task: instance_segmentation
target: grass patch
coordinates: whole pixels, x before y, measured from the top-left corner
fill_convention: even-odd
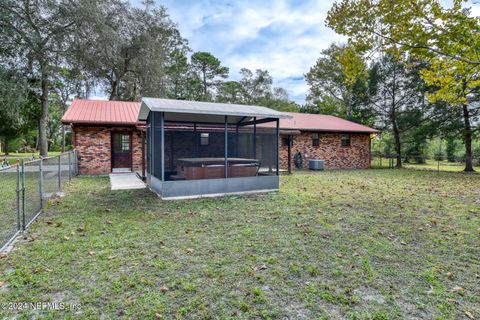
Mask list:
[[[87,318],[154,318],[160,314],[164,319],[179,318],[279,318],[302,319],[321,318],[376,319],[417,318],[459,319],[469,313],[476,317],[480,315],[479,255],[480,213],[480,176],[407,170],[366,170],[360,171],[301,172],[291,176],[281,176],[281,192],[247,197],[230,196],[221,198],[180,201],[162,201],[148,190],[110,191],[107,177],[78,177],[65,189],[67,196],[50,204],[28,233],[35,241],[22,241],[8,257],[0,260],[0,303],[46,301],[79,304],[79,310],[47,311],[3,311],[6,317]]]

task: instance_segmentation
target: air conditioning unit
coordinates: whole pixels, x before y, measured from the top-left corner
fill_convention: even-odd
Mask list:
[[[312,170],[324,170],[324,160],[309,160],[309,169]]]

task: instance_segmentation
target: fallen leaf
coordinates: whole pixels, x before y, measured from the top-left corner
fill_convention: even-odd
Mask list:
[[[448,278],[451,278],[449,279],[453,278],[453,274],[454,276],[453,272],[447,272],[447,274],[446,274]]]
[[[452,292],[463,292],[464,290],[462,287],[456,286],[452,288],[451,291]]]
[[[336,256],[339,258],[343,258],[343,254],[339,253],[336,253]]]
[[[113,225],[113,222],[109,220],[107,220],[106,223],[111,225],[112,223]]]
[[[321,237],[326,238],[324,239],[329,239],[331,236],[331,234],[327,233],[320,233]]]
[[[187,253],[192,254],[196,251],[192,248],[188,248],[186,249]]]
[[[407,244],[405,241],[401,241],[400,244],[404,245],[408,245]]]
[[[161,287],[160,290],[162,293],[165,293],[169,291],[168,287],[166,287],[165,285]]]
[[[158,313],[155,313],[155,319],[157,320],[162,319],[162,315]]]
[[[108,256],[107,258],[108,260],[112,260],[116,258],[116,256]]]
[[[8,258],[6,257],[8,256],[7,253],[0,253],[0,259]]]
[[[191,228],[186,228],[185,231],[186,234],[190,233],[192,230]]]
[[[64,240],[68,241],[69,239],[70,241],[70,237],[66,236],[64,236]]]
[[[468,311],[465,311],[465,314],[469,319],[474,320],[475,319],[472,313]]]
[[[90,251],[87,253],[91,256],[94,256],[95,254],[95,252],[94,251]]]

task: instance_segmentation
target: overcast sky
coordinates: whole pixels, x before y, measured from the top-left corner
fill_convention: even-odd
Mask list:
[[[336,34],[324,25],[327,12],[333,2],[328,0],[241,0],[156,0],[166,6],[173,21],[177,23],[183,37],[187,39],[193,51],[207,51],[218,57],[224,65],[230,68],[230,78],[239,79],[239,70],[244,67],[254,70],[259,68],[268,70],[273,77],[276,85],[286,89],[291,99],[299,103],[304,102],[307,91],[304,75],[318,58],[321,50],[328,47],[331,42],[343,42],[344,38]],[[480,15],[480,5],[476,4],[472,13]],[[452,1],[442,0],[445,5]],[[131,0],[135,3],[140,0]]]

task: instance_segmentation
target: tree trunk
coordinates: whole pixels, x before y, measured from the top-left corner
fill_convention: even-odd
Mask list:
[[[62,138],[61,145],[61,152],[63,153],[65,152],[66,138],[66,134],[65,125],[62,124],[61,129],[61,140]]]
[[[112,80],[114,81],[111,81],[111,89],[110,93],[109,100],[117,100],[118,96],[118,82],[116,80]]]
[[[396,155],[396,165],[397,169],[402,167],[401,146],[400,137],[400,133],[398,127],[396,116],[396,107],[397,109],[396,100],[396,69],[397,71],[396,64],[394,66],[393,80],[391,109],[390,114],[392,125],[393,132],[394,136],[394,140]]]
[[[5,137],[4,140],[3,145],[4,149],[4,153],[5,155],[9,155],[9,139]]]
[[[472,131],[470,121],[470,115],[468,109],[468,105],[464,104],[463,107],[464,128],[465,150],[466,154],[465,155],[465,167],[464,171],[467,172],[474,172],[472,157]]]
[[[402,167],[402,163],[401,148],[400,136],[395,117],[394,119],[393,117],[392,122],[394,136],[394,140],[396,155],[396,166],[397,168],[401,168]]]
[[[61,126],[61,152],[63,153],[65,152],[66,138],[66,133],[65,126],[63,123]],[[67,109],[66,104],[64,99],[63,106],[63,115],[64,115]]]
[[[39,123],[39,142],[40,156],[44,157],[48,156],[47,135],[46,129],[48,118],[49,107],[48,100],[49,95],[48,80],[47,66],[43,63],[41,66],[41,91],[42,89],[41,102],[42,110]]]
[[[206,69],[205,65],[202,69],[203,75],[203,84],[204,98],[206,101],[207,97],[207,88],[206,73]]]

